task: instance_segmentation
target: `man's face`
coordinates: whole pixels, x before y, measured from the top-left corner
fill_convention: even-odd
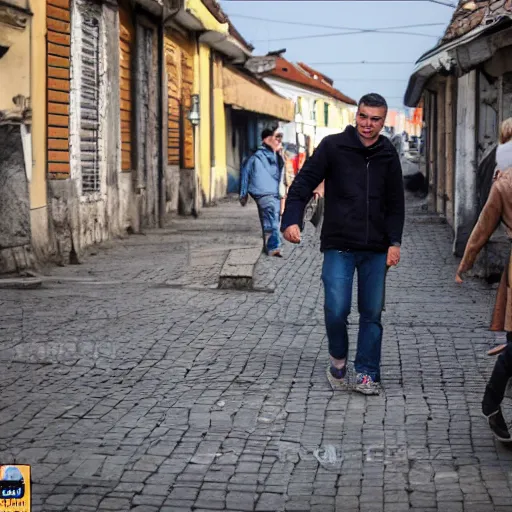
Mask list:
[[[270,136],[265,139],[264,140],[265,143],[275,151],[276,151],[280,148],[282,140],[282,133],[276,131]]]
[[[356,128],[359,135],[363,140],[372,143],[376,141],[384,125],[387,112],[386,107],[372,107],[361,104],[358,109],[356,116]]]

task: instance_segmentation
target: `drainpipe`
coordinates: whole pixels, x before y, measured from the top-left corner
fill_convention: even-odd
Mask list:
[[[135,49],[133,63],[133,73],[134,79],[132,85],[133,94],[135,99],[134,120],[135,131],[133,141],[135,142],[136,168],[136,175],[135,186],[137,194],[140,194],[144,187],[144,181],[142,159],[141,153],[139,145],[139,140],[136,133],[136,130],[140,128],[140,124],[142,120],[142,107],[140,99],[141,97],[141,87],[139,74],[141,73],[140,58],[141,30],[135,16],[134,20],[135,30]],[[142,220],[142,212],[139,211],[139,219]],[[135,6],[132,12],[135,12]]]
[[[166,73],[164,55],[165,50],[164,35],[165,31],[164,22],[164,8],[162,8],[162,21],[158,27],[158,67],[160,74],[159,89],[159,104],[158,121],[160,130],[159,153],[158,178],[158,224],[161,229],[163,227],[166,208],[165,172],[167,165],[167,153],[165,143],[165,138],[166,126],[164,113],[167,111],[167,104],[165,94]]]
[[[212,48],[210,48],[209,63],[209,82],[210,116],[210,183],[209,200],[211,204],[215,196],[215,154],[215,133],[214,126],[215,122],[214,87],[214,56]]]
[[[193,129],[194,137],[194,161],[193,178],[194,182],[193,195],[193,206],[192,215],[197,219],[199,215],[199,200],[200,196],[199,185],[198,168],[200,156],[199,145],[199,126],[194,125]]]
[[[177,15],[181,8],[181,5],[167,14],[166,9],[163,5],[162,10],[161,22],[158,28],[158,68],[160,73],[159,90],[159,109],[158,120],[160,131],[158,178],[158,222],[160,228],[164,227],[164,221],[166,213],[166,202],[165,175],[168,162],[167,142],[168,134],[168,127],[167,118],[168,110],[167,83],[167,72],[165,62],[165,26],[167,22]]]
[[[192,215],[196,218],[198,218],[199,214],[200,192],[199,179],[199,174],[198,170],[200,166],[200,148],[199,125],[198,123],[193,125],[194,141],[194,163],[193,178],[194,182],[193,195],[193,208]],[[195,36],[195,52],[198,60],[194,62],[194,83],[197,84],[197,96],[200,102],[200,85],[199,81],[200,73],[199,66],[200,68],[200,52],[198,35]],[[200,105],[199,107],[199,113],[200,111]]]

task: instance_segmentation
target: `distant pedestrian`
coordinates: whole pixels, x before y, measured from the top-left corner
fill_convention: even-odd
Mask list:
[[[462,275],[473,267],[476,258],[495,230],[502,221],[505,226],[508,237],[512,242],[512,117],[502,123],[500,131],[500,144],[496,150],[497,172],[487,200],[467,243],[464,254],[457,271],[456,278],[457,283],[463,283]],[[510,255],[499,286],[490,329],[494,331],[505,331],[507,343],[501,345],[490,351],[489,355],[500,354],[496,362],[490,379],[486,387],[482,405],[482,410],[495,437],[502,441],[508,442],[512,440],[501,411],[501,404],[508,381],[512,376],[512,253]]]
[[[248,159],[241,171],[241,179],[240,202],[242,206],[246,206],[249,195],[254,199],[257,205],[263,236],[263,250],[267,255],[281,257],[280,220],[280,203],[283,183],[282,176],[284,169],[284,162],[281,154],[282,142],[282,134],[276,126],[262,130],[262,143],[255,153]]]
[[[288,193],[282,224],[285,239],[294,243],[300,242],[300,226],[305,207],[317,187],[325,180],[324,217],[321,235],[321,250],[324,254],[322,277],[325,294],[324,310],[330,357],[327,376],[333,388],[347,389],[348,384],[346,376],[348,347],[347,323],[351,307],[353,275],[358,270],[358,304],[360,316],[357,353],[354,365],[357,373],[354,390],[369,395],[379,394],[382,332],[381,315],[384,303],[386,267],[397,265],[400,259],[400,248],[404,219],[404,195],[402,173],[399,157],[389,139],[380,135],[387,113],[386,99],[377,94],[367,94],[360,99],[356,116],[356,127],[349,126],[341,133],[325,137],[296,177]]]

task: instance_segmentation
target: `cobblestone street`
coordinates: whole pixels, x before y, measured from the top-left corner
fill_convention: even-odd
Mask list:
[[[378,398],[331,390],[326,379],[327,350],[323,320],[323,295],[320,281],[321,259],[315,234],[310,227],[301,246],[286,245],[284,259],[260,259],[257,269],[258,292],[216,290],[217,276],[229,248],[258,245],[259,231],[255,205],[243,209],[229,201],[206,211],[200,219],[175,220],[168,229],[111,243],[77,266],[55,268],[40,290],[4,290],[0,291],[2,384],[0,423],[1,463],[31,463],[33,475],[33,511],[111,511],[172,512],[225,510],[234,511],[406,511],[479,512],[512,510],[512,451],[494,441],[479,410],[483,390],[495,360],[485,355],[497,338],[487,329],[495,288],[469,277],[461,288],[454,283],[457,260],[452,258],[449,227],[423,211],[417,200],[409,199],[401,265],[389,272],[384,329],[382,380],[384,391]],[[352,313],[351,341],[356,331],[358,314]]]

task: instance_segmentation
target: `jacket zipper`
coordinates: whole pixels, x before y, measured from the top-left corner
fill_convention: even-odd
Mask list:
[[[369,240],[369,181],[370,177],[369,172],[369,167],[370,161],[371,160],[367,159],[366,170],[367,175],[366,192],[366,204],[367,208],[366,227],[366,243],[368,246]]]

